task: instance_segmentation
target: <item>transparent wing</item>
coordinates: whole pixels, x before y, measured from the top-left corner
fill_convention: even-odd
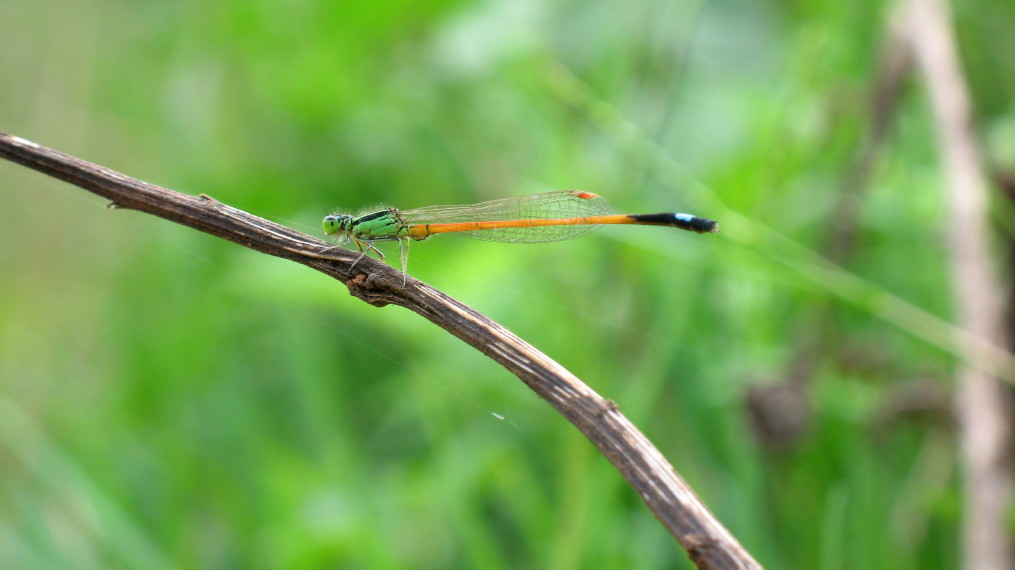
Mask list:
[[[408,225],[544,219],[562,219],[611,214],[613,210],[605,199],[595,194],[577,191],[557,191],[519,197],[500,199],[469,205],[432,206],[400,212],[401,217]],[[556,225],[533,227],[517,227],[455,232],[471,238],[489,241],[523,243],[539,243],[571,239],[598,229],[600,225]]]

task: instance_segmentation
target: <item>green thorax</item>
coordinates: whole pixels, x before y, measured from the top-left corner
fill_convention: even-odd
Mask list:
[[[390,208],[357,217],[350,222],[350,233],[353,237],[366,240],[379,239],[392,239],[404,236],[408,228],[401,220],[396,209]]]
[[[355,217],[348,215],[334,215],[325,217],[323,224],[324,231],[330,235],[346,235],[353,239],[368,241],[374,240],[397,239],[406,235],[408,230],[408,225],[401,220],[398,210],[391,208],[385,209]]]

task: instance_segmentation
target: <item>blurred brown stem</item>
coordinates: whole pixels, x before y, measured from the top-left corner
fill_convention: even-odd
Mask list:
[[[959,58],[950,11],[944,0],[909,0],[903,19],[927,84],[940,153],[948,183],[946,191],[950,205],[948,242],[955,300],[960,326],[997,346],[1007,346],[1002,307],[1003,288],[992,264],[989,234],[988,188],[982,155],[973,132],[973,116],[969,93]],[[983,570],[1015,567],[1015,558],[1009,533],[1008,512],[1012,504],[1011,426],[1010,389],[979,367],[967,366],[959,370],[957,410],[960,426],[964,468],[965,508],[963,526],[963,567],[969,570]]]
[[[150,184],[4,133],[0,133],[0,156],[71,183],[111,200],[111,206],[145,212],[234,242],[257,251],[298,262],[342,281],[353,295],[377,307],[392,303],[416,312],[507,368],[578,428],[607,457],[637,491],[656,517],[663,523],[700,569],[750,569],[762,568],[713,515],[649,440],[619,411],[615,403],[602,398],[571,373],[502,326],[469,307],[420,281],[408,277],[404,284],[402,274],[383,263],[366,257],[357,261],[358,253],[336,248],[326,242],[223,204],[206,196],[194,197]]]

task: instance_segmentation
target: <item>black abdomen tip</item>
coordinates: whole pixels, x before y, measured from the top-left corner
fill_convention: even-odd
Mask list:
[[[662,225],[675,227],[699,233],[718,233],[719,227],[716,221],[688,214],[680,213],[661,213],[657,214],[653,214],[631,215],[630,217],[640,223],[650,225]]]
[[[699,217],[695,217],[690,222],[691,229],[699,233],[719,233],[719,225],[717,221]]]

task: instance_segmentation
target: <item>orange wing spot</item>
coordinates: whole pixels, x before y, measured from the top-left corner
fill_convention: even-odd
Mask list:
[[[569,193],[576,197],[583,199],[592,199],[600,197],[596,194],[589,192],[577,190],[574,190]]]

